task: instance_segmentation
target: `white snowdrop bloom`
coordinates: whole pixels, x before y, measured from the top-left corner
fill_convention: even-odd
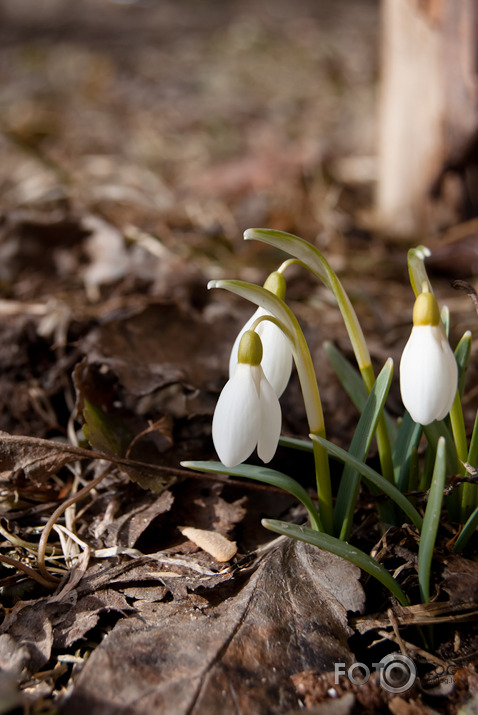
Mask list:
[[[265,375],[278,397],[282,395],[289,381],[292,368],[292,352],[289,340],[278,326],[268,320],[262,320],[255,330],[260,337],[263,347],[263,356],[261,364]],[[244,333],[249,330],[258,317],[271,314],[263,308],[258,308],[239,333],[232,348],[229,364],[229,377],[233,376],[238,360],[239,343]],[[263,286],[283,299],[285,295],[285,280],[282,274],[275,272],[270,275]]]
[[[242,338],[239,350],[239,359],[233,374],[222,391],[213,416],[212,433],[215,448],[222,463],[228,467],[236,466],[246,460],[256,447],[260,459],[266,463],[272,459],[277,448],[281,427],[281,410],[277,395],[265,376],[261,365],[262,347],[260,337],[253,331],[247,331]]]
[[[456,360],[450,346],[440,319],[438,305],[432,293],[422,292],[416,299],[413,312],[413,326],[410,337],[403,352],[400,364],[400,387],[403,404],[415,422],[426,426],[434,421],[443,419],[451,408],[457,390],[458,370]]]

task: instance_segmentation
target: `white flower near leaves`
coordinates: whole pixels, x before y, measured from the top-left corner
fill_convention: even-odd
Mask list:
[[[254,331],[248,331],[243,335],[238,352],[239,359],[232,375],[221,393],[213,416],[212,433],[215,448],[222,463],[227,467],[236,466],[246,460],[256,447],[260,459],[266,463],[272,459],[277,448],[281,427],[281,411],[279,401],[276,393],[265,376],[261,365],[262,349],[260,337]]]
[[[416,299],[413,314],[413,326],[410,337],[403,352],[400,365],[400,387],[403,404],[415,422],[426,426],[434,421],[443,419],[450,410],[457,391],[458,372],[456,360],[450,346],[440,319],[438,305],[432,293],[422,292]]]
[[[269,320],[264,320],[256,327],[256,332],[260,336],[263,346],[263,356],[261,366],[266,377],[278,397],[282,395],[289,381],[292,368],[292,353],[290,344],[288,339],[279,327]],[[265,309],[259,308],[246,323],[238,335],[232,349],[229,364],[229,376],[232,377],[238,362],[239,343],[244,333],[249,330],[257,318],[264,315],[270,315]]]
[[[261,339],[263,348],[263,355],[261,364],[265,375],[278,397],[282,395],[289,381],[292,368],[292,350],[289,340],[280,328],[270,320],[262,320],[254,329]],[[239,344],[244,333],[250,330],[257,319],[263,316],[272,315],[260,306],[246,323],[238,335],[232,348],[229,365],[229,377],[232,378],[238,361]],[[277,271],[270,274],[264,284],[265,288],[282,299],[285,299],[286,283],[283,274]]]

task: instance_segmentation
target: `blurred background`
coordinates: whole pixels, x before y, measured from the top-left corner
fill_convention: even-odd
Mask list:
[[[478,268],[474,183],[477,161],[474,151],[475,101],[474,2],[447,0],[257,0],[81,0],[0,0],[0,294],[3,314],[26,311],[44,317],[41,330],[66,343],[73,316],[79,325],[111,312],[111,300],[140,295],[182,301],[200,310],[209,299],[205,288],[208,278],[235,277],[260,282],[283,258],[267,247],[241,240],[248,227],[270,227],[294,233],[316,244],[339,274],[354,301],[378,364],[391,354],[397,359],[409,332],[413,295],[408,282],[406,250],[422,242],[434,249],[428,264],[440,299],[450,306],[454,343],[477,319],[467,295],[450,287],[450,279],[475,281]],[[300,318],[311,327],[313,344],[332,338],[348,351],[348,340],[327,291],[303,272],[289,272],[289,296]],[[56,300],[56,319],[45,306]],[[237,321],[251,309],[242,306]]]
[[[349,214],[369,205],[371,185],[375,177],[379,10],[378,0],[338,0],[334,2],[267,0],[257,2],[229,0],[115,2],[111,0],[43,0],[1,1],[0,6],[0,137],[2,161],[0,168],[0,206],[5,213],[18,208],[40,211],[92,211],[123,230],[133,227],[155,234],[168,243],[186,242],[200,253],[212,253],[227,262],[247,226],[274,226],[314,240],[320,231],[346,233],[358,221]]]

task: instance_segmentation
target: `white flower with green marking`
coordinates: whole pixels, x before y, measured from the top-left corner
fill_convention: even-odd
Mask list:
[[[282,330],[270,320],[263,320],[254,328],[261,339],[263,347],[263,356],[261,364],[264,374],[278,397],[282,395],[289,381],[292,368],[292,352],[290,342]],[[229,365],[229,376],[232,377],[238,362],[238,353],[240,341],[244,333],[252,328],[257,319],[270,314],[264,308],[258,308],[239,333],[232,348]],[[285,279],[281,273],[273,272],[266,281],[264,287],[283,299],[285,295]]]
[[[226,384],[219,398],[213,417],[212,434],[215,447],[220,460],[227,467],[232,467],[244,462],[257,446],[257,453],[261,460],[266,463],[272,459],[277,448],[281,427],[281,409],[276,393],[265,376],[261,365],[262,345],[260,337],[253,331],[246,331],[241,339],[238,351],[238,361],[232,376]]]
[[[412,332],[403,352],[400,365],[400,387],[403,404],[415,422],[426,426],[434,421],[443,419],[450,411],[457,390],[458,372],[457,364],[441,322],[438,305],[432,293],[423,291],[417,297],[414,307]]]

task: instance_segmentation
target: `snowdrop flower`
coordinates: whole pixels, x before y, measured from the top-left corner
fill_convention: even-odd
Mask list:
[[[269,462],[275,454],[281,430],[281,411],[277,395],[265,376],[261,365],[262,345],[260,337],[253,331],[246,331],[241,339],[238,351],[238,361],[233,374],[221,392],[213,417],[212,434],[215,447],[221,462],[227,467],[233,467],[246,460],[257,446],[258,455],[263,462]]]
[[[292,368],[292,353],[289,341],[280,328],[269,320],[262,320],[255,330],[261,339],[263,347],[263,357],[261,365],[265,375],[278,397],[283,393],[289,381]],[[271,315],[264,308],[258,308],[239,333],[232,348],[229,365],[229,377],[233,376],[238,360],[239,345],[242,337],[246,331],[250,330],[256,319],[264,315]],[[285,277],[280,272],[274,272],[266,280],[263,286],[283,299],[285,295]]]
[[[417,296],[413,311],[413,326],[411,334],[403,352],[400,365],[400,386],[403,403],[414,421],[424,426],[434,421],[443,419],[450,410],[456,394],[458,375],[457,363],[448,341],[441,321],[437,301],[431,292],[422,292]]]

